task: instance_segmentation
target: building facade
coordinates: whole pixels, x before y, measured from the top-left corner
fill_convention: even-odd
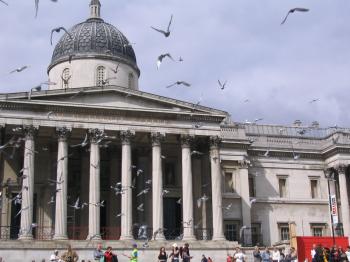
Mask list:
[[[221,245],[272,245],[289,242],[291,236],[327,236],[332,234],[349,236],[349,199],[350,129],[336,128],[321,128],[315,123],[310,127],[297,122],[290,126],[263,125],[233,122],[227,112],[139,91],[138,80],[140,73],[132,46],[124,35],[113,26],[104,22],[100,16],[101,2],[94,0],[90,3],[90,18],[69,30],[56,45],[48,72],[51,84],[48,90],[0,94],[0,137],[1,141],[0,170],[1,198],[0,241],[44,240],[53,241],[80,240],[106,240],[127,241],[137,239],[149,239],[161,243],[166,240],[191,241],[202,240]],[[335,196],[339,213],[332,226],[329,202],[329,195]]]

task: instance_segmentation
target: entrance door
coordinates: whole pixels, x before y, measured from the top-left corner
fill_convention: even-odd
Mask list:
[[[182,215],[181,210],[182,212],[182,206],[177,203],[178,199],[179,198],[164,198],[163,205],[164,205],[163,209],[164,227],[166,229],[164,233],[166,239],[169,240],[175,239],[176,237],[180,236],[181,230],[181,219]]]

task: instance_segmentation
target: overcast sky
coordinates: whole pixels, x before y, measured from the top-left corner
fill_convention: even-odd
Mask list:
[[[336,125],[350,127],[350,0],[307,0],[303,1],[279,0],[101,0],[103,20],[114,25],[125,34],[129,41],[137,43],[134,47],[141,74],[139,86],[140,90],[196,103],[202,97],[201,104],[230,112],[234,121],[251,121],[257,118],[263,118],[262,124],[290,124],[299,118],[306,126],[316,119],[324,127]],[[52,28],[59,26],[71,27],[89,17],[89,0],[60,0],[56,3],[46,0],[40,0],[38,19],[34,19],[34,0],[5,0],[9,3],[8,7],[0,3],[1,36],[0,41],[0,92],[26,91],[47,79],[47,70],[54,47],[50,45],[50,33]],[[169,52],[175,57],[183,56],[184,62],[180,63],[164,62],[160,70],[156,69],[156,59],[159,53]],[[172,13],[174,17],[171,36],[166,38],[151,29],[151,25],[158,27],[166,27]],[[284,26],[279,25],[289,9],[295,7],[303,7],[311,9],[309,13],[295,13],[290,15]],[[192,84],[191,88],[175,87],[169,90],[164,87],[178,80],[183,80]],[[8,72],[23,65],[30,65],[29,69],[18,74],[8,74]],[[221,90],[217,83],[218,79],[228,82],[225,90]],[[54,35],[55,44],[61,35]],[[312,99],[320,99],[316,102],[309,103]]]

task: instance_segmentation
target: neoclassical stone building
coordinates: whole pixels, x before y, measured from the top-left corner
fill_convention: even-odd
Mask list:
[[[186,241],[203,240],[222,248],[239,243],[246,245],[258,244],[269,245],[288,242],[291,236],[324,236],[332,234],[328,196],[336,194],[339,213],[333,234],[349,236],[349,198],[350,130],[336,127],[324,129],[315,124],[305,127],[298,121],[291,126],[280,126],[236,123],[223,111],[140,91],[138,85],[139,70],[133,49],[126,37],[113,26],[103,21],[100,16],[100,1],[92,0],[90,4],[91,13],[89,19],[71,28],[56,45],[48,71],[49,78],[52,83],[47,90],[0,94],[1,153],[0,164],[1,200],[0,241],[9,249],[13,244],[33,239],[47,243],[70,240],[105,240],[126,241],[140,238],[139,230],[142,225],[147,225],[146,232],[141,233],[141,238],[149,237],[155,247],[166,240]],[[327,174],[331,174],[333,179],[326,179]]]

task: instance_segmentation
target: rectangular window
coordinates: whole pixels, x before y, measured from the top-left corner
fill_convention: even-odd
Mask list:
[[[252,197],[256,197],[256,194],[255,181],[254,177],[249,177],[249,196]]]
[[[225,221],[225,236],[228,241],[238,241],[239,235],[239,222],[237,221]]]
[[[256,245],[260,246],[264,243],[262,243],[261,224],[259,223],[252,223],[251,226],[251,231],[252,245],[254,246]]]
[[[312,236],[317,237],[321,237],[325,235],[325,233],[326,225],[321,223],[322,224],[315,223],[317,224],[310,224]]]
[[[285,241],[290,239],[289,232],[289,227],[288,223],[279,223],[278,225],[279,229],[280,239],[281,241]]]
[[[224,192],[227,193],[233,193],[235,192],[234,187],[235,189],[234,176],[232,172],[225,172],[225,177]]]
[[[282,198],[286,198],[287,196],[287,188],[286,190],[287,179],[285,178],[280,178],[278,179],[279,185],[279,196]]]
[[[311,192],[311,196],[313,199],[318,198],[318,180],[314,179],[312,179],[311,181],[310,179]]]
[[[344,236],[343,225],[342,223],[338,223],[335,228],[335,232],[336,236]]]

